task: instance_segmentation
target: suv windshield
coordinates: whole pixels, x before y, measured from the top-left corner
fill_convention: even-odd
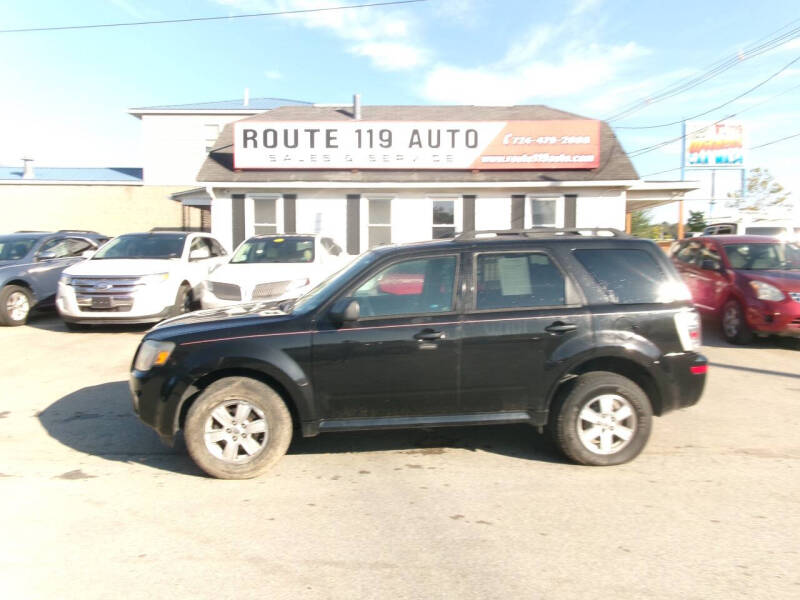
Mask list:
[[[113,259],[162,259],[181,258],[186,234],[167,235],[163,234],[129,234],[120,236],[109,242],[95,254],[92,260]]]
[[[0,260],[18,260],[23,258],[27,255],[31,248],[36,242],[38,238],[28,238],[12,236],[0,237]]]
[[[230,262],[234,264],[245,263],[310,263],[314,261],[314,238],[305,236],[279,236],[264,238],[252,238],[243,243],[237,250]]]
[[[742,243],[738,244],[724,244],[724,250],[733,269],[752,270],[800,270],[800,248],[794,244],[776,243]]]

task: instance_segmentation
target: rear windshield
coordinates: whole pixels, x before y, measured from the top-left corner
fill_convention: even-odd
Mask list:
[[[305,236],[281,236],[283,237],[252,238],[243,243],[236,251],[230,262],[234,264],[243,263],[310,263],[314,261],[314,238]]]
[[[115,259],[161,259],[180,258],[183,252],[186,234],[127,234],[118,237],[107,243],[93,256],[92,260]]]
[[[36,242],[38,238],[34,238],[14,237],[8,236],[6,237],[0,237],[0,260],[18,260],[25,257]]]
[[[606,293],[612,302],[620,304],[659,303],[664,301],[664,287],[668,282],[667,275],[655,259],[646,251],[638,249],[588,249],[574,251],[574,255],[589,272]]]

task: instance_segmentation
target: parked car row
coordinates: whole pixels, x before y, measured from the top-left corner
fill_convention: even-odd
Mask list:
[[[211,234],[179,231],[159,231],[126,234],[110,239],[95,232],[66,230],[53,233],[37,232],[20,232],[0,237],[0,325],[23,325],[32,309],[54,305],[70,330],[94,324],[129,323],[151,323],[187,312],[197,307],[218,308],[249,300],[277,300],[299,296],[343,266],[348,257],[332,239],[318,235],[261,235],[245,240],[231,256],[221,243]]]

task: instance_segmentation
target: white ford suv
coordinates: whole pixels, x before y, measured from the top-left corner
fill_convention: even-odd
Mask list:
[[[57,309],[69,328],[92,324],[127,323],[149,323],[189,311],[199,295],[202,283],[207,277],[210,270],[227,260],[227,253],[218,240],[208,234],[180,232],[126,233],[105,244],[91,259],[77,264],[65,270],[59,281],[56,302]]]
[[[352,257],[346,254],[331,238],[312,234],[271,234],[252,237],[243,242],[234,252],[229,261],[213,270],[205,283],[201,299],[203,308],[218,308],[241,302],[285,299],[298,297],[326,278],[346,265]]]

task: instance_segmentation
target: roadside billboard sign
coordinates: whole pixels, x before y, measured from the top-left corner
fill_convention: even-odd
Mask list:
[[[744,132],[743,125],[739,122],[725,121],[718,123],[713,123],[690,121],[685,123],[685,168],[700,168],[704,169],[733,168],[741,169],[745,167],[744,154]]]

